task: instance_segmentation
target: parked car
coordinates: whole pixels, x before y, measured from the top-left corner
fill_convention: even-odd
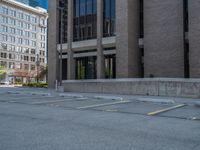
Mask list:
[[[3,80],[5,81],[0,81],[0,84],[3,85],[9,85],[10,83],[11,82],[7,81]]]

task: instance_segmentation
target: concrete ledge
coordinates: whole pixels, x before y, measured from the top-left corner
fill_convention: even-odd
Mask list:
[[[75,80],[63,81],[64,91],[68,92],[99,93],[110,94],[118,94],[137,95],[141,95],[160,96],[164,96],[181,97],[196,98],[200,98],[200,79],[190,79],[168,78],[147,78],[141,79],[137,78],[139,79],[117,79],[105,80],[107,79],[99,80]]]

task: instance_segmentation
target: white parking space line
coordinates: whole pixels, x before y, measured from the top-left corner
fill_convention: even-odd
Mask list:
[[[126,100],[122,101],[114,102],[110,103],[106,103],[94,105],[85,106],[81,107],[77,107],[77,109],[86,109],[99,107],[104,106],[112,105],[119,104],[128,103],[131,101],[124,101]]]
[[[67,100],[55,100],[53,101],[43,101],[37,102],[27,103],[30,104],[34,105],[43,104],[55,103],[60,102],[65,102]]]
[[[154,116],[159,114],[162,113],[172,110],[186,106],[185,104],[181,104],[167,108],[159,110],[152,112],[148,113],[149,116]]]
[[[137,98],[136,100],[142,102],[146,102],[157,103],[161,103],[172,104],[176,102],[173,100],[165,99],[151,98]]]
[[[1,99],[4,100],[6,99],[7,101],[12,100],[19,100],[30,99],[34,99],[39,98],[37,99],[43,98],[45,97],[38,97],[24,96],[19,96],[19,95],[16,97],[10,97],[0,98],[1,101]]]
[[[27,103],[30,104],[34,105],[41,104],[48,104],[60,102],[65,102],[76,101],[78,100],[74,99],[70,98],[70,99],[68,98],[66,99],[67,98],[63,99],[58,98],[60,99],[49,100],[45,100],[37,102]]]

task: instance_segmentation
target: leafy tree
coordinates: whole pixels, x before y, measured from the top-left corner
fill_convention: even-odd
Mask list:
[[[47,74],[47,67],[45,66],[40,66],[36,69],[35,73],[35,77],[41,80],[44,79]],[[37,71],[37,69],[38,69],[38,70]]]
[[[6,73],[5,69],[1,66],[0,67],[0,81],[4,79],[6,74]]]

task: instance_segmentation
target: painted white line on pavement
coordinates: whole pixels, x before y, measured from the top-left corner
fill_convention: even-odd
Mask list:
[[[176,102],[173,100],[164,99],[150,98],[138,98],[135,100],[142,102],[148,102],[157,103],[161,103],[172,104]]]
[[[78,109],[86,109],[99,107],[104,106],[112,105],[119,104],[128,103],[131,101],[117,101],[119,102],[106,103],[94,105],[85,106],[81,107],[76,108]]]
[[[15,100],[20,100],[18,101],[23,100],[27,100],[27,101],[36,99],[45,98],[38,95],[37,97],[32,97],[34,96],[30,97],[32,96],[24,96],[20,97],[21,95],[16,96],[18,97],[14,97],[0,98],[1,101],[1,99],[4,100],[6,99],[8,101],[12,100],[10,101]]]
[[[34,105],[41,104],[45,104],[52,103],[61,102],[65,102],[67,100],[56,100],[52,101],[48,101],[38,102],[27,103],[30,104]]]
[[[148,113],[149,116],[154,116],[158,114],[166,112],[172,110],[186,106],[185,104],[181,104],[167,108],[159,110],[152,112]]]

